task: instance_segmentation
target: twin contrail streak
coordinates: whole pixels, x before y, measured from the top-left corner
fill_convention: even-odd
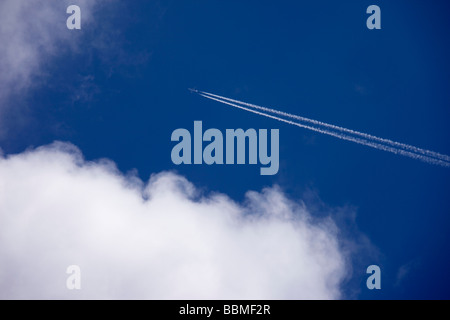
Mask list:
[[[315,120],[310,119],[281,111],[244,102],[224,97],[206,92],[198,92],[207,95],[231,102],[247,106],[252,108],[279,115],[291,118],[315,125],[357,136],[383,144],[389,145],[417,153],[434,158],[436,158],[450,163],[450,156],[445,155],[435,152],[423,149],[413,146],[397,142],[391,140],[378,137],[368,134],[345,128]]]
[[[450,156],[409,145],[378,137],[364,133],[334,125],[311,119],[269,108],[256,105],[225,97],[206,92],[195,90],[191,90],[206,98],[260,115],[276,120],[293,125],[317,132],[377,149],[405,156],[428,163],[446,167],[450,167]],[[284,118],[290,118],[298,121],[292,121]]]

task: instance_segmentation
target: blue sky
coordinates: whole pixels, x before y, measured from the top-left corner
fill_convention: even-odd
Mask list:
[[[122,173],[137,170],[138,177],[145,181],[154,173],[173,169],[205,192],[221,192],[238,202],[245,201],[245,192],[278,185],[289,199],[305,202],[314,217],[331,216],[341,231],[341,237],[361,247],[352,256],[352,274],[342,283],[343,297],[361,299],[449,299],[450,278],[445,275],[450,263],[449,210],[450,170],[304,130],[219,104],[191,93],[186,89],[194,88],[300,115],[450,155],[448,118],[450,119],[450,57],[449,21],[445,14],[449,4],[442,1],[288,1],[283,3],[267,1],[117,1],[99,4],[79,30],[65,30],[65,5],[51,3],[63,13],[50,26],[42,27],[42,32],[60,34],[54,41],[55,48],[44,50],[37,66],[30,73],[31,84],[5,98],[0,145],[6,155],[58,141],[67,141],[77,146],[87,160],[106,158],[115,162]],[[233,129],[280,129],[280,169],[276,176],[260,176],[258,165],[174,165],[171,161],[171,133],[179,127],[193,131],[194,120],[202,120],[204,128]],[[382,273],[382,290],[369,291],[365,286],[365,268],[372,264],[380,265]],[[381,7],[381,30],[368,30],[366,9],[371,3]]]

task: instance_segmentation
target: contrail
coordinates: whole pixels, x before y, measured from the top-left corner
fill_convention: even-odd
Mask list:
[[[446,167],[450,167],[450,162],[445,160],[445,156],[450,159],[450,157],[427,150],[422,149],[407,145],[406,146],[418,149],[425,152],[425,154],[412,152],[404,149],[395,147],[392,145],[404,145],[390,140],[384,139],[369,135],[369,137],[377,138],[378,140],[369,139],[364,137],[365,134],[360,133],[359,135],[353,133],[358,132],[352,130],[332,125],[290,114],[276,110],[254,105],[239,101],[196,90],[192,91],[204,97],[212,100],[257,114],[286,123],[324,134],[332,136],[340,139],[349,141],[381,150],[405,156],[428,163]],[[285,119],[256,110],[255,109],[262,110],[293,118],[316,125],[317,127]],[[390,146],[375,141],[383,141],[385,140],[390,141]],[[444,158],[443,159],[426,155],[429,154],[437,154]],[[251,106],[253,109],[248,108],[241,105]],[[355,135],[359,136],[361,137],[355,137]],[[309,121],[302,120],[304,119]]]
[[[450,162],[450,156],[445,155],[432,151],[420,148],[410,145],[393,141],[389,139],[386,139],[349,129],[334,125],[311,119],[288,113],[270,108],[260,106],[221,96],[206,92],[200,91],[196,91],[199,93],[242,105],[248,106],[248,107],[264,111],[269,113],[276,114],[286,117],[292,118],[298,120],[318,126],[342,132],[343,133],[358,136],[363,138],[369,140],[382,144],[386,144],[409,151],[448,162]]]

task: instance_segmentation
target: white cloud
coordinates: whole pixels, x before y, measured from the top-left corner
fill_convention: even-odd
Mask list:
[[[0,58],[0,107],[0,136],[5,135],[9,125],[12,126],[11,120],[5,121],[6,116],[13,118],[19,118],[21,123],[26,121],[26,106],[19,105],[17,97],[21,98],[27,93],[29,89],[41,85],[47,73],[49,62],[64,52],[76,51],[83,31],[68,30],[66,26],[66,20],[69,16],[66,12],[67,7],[74,1],[66,0],[1,0],[0,5]],[[76,2],[82,9],[82,26],[93,21],[94,13],[101,1],[96,0],[77,0]]]
[[[0,19],[2,23],[0,30],[0,53],[2,57],[0,61],[0,83],[5,90],[5,86],[9,89],[2,92],[15,91],[31,86],[33,76],[43,73],[43,63],[61,50],[61,40],[64,46],[73,45],[74,40],[78,39],[73,31],[69,31],[66,26],[66,20],[68,16],[66,9],[72,1],[36,0],[3,0],[0,4]],[[88,22],[92,17],[92,10],[99,1],[78,0],[77,4],[82,7],[82,22]]]
[[[184,178],[173,173],[166,172],[154,175],[147,184],[136,177],[122,175],[110,161],[85,162],[79,150],[69,144],[57,143],[15,155],[0,158],[0,299],[18,298],[69,299],[81,298],[215,299],[333,299],[342,297],[341,284],[347,274],[347,258],[338,242],[338,229],[330,218],[314,220],[305,206],[287,199],[277,187],[265,189],[261,192],[248,192],[246,201],[242,204],[236,203],[223,194],[202,194]],[[74,264],[81,266],[81,291],[66,290],[66,267]]]

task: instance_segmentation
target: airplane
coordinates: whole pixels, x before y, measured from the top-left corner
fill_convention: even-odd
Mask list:
[[[188,88],[188,90],[192,93],[199,93],[199,91],[195,89],[191,88]]]

